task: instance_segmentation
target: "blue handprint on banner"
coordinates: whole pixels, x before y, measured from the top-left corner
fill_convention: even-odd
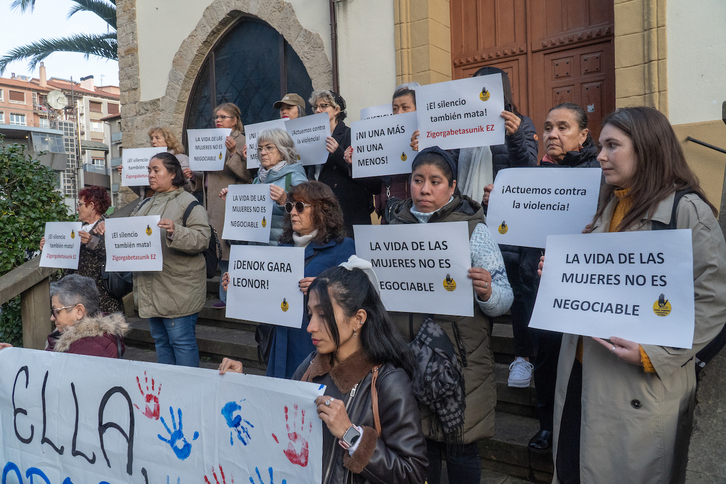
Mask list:
[[[274,484],[273,477],[273,468],[269,466],[268,470],[270,478],[270,480],[269,484]],[[265,484],[262,480],[259,468],[256,467],[255,469],[259,482],[259,484]],[[249,482],[252,484],[256,484],[253,478],[254,477],[249,477]],[[282,484],[287,484],[286,479],[282,479]]]
[[[238,440],[246,446],[251,439],[247,426],[254,428],[253,424],[246,420],[243,420],[240,415],[233,415],[236,411],[241,410],[241,406],[235,401],[230,401],[223,406],[221,413],[230,429],[230,444],[234,446],[234,432],[236,432]]]
[[[178,410],[178,418],[179,422],[178,429],[174,415],[173,408],[169,407],[171,417],[171,421],[173,430],[170,429],[162,416],[160,419],[169,435],[169,439],[164,438],[161,434],[158,434],[158,438],[164,442],[169,444],[179,460],[184,460],[190,456],[192,445],[186,439],[183,433],[182,412],[180,408]],[[199,433],[195,431],[192,440],[196,440],[199,436]]]

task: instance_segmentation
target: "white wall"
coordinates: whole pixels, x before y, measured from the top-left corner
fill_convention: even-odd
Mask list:
[[[669,117],[672,124],[694,123],[721,119],[722,102],[726,99],[726,23],[726,0],[668,0],[666,25],[668,86],[668,105]]]
[[[395,86],[395,52],[393,6],[391,0],[343,0],[338,3],[338,50],[341,93],[348,103],[349,120],[357,120],[361,108],[388,102]],[[162,97],[165,93],[173,59],[181,44],[193,31],[211,0],[137,0],[137,30],[139,46],[140,96],[142,102]],[[328,0],[290,0],[299,21],[303,27],[320,35],[324,43],[326,55],[331,59],[331,44]]]

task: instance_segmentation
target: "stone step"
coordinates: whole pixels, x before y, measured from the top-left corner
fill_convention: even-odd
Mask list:
[[[536,482],[551,482],[553,470],[552,457],[550,452],[541,454],[528,451],[528,442],[540,428],[537,419],[510,414],[505,412],[497,412],[495,422],[495,434],[493,438],[480,441],[479,446],[482,464],[481,468]]]

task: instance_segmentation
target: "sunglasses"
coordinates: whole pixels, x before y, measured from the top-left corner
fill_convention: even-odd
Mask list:
[[[302,213],[304,211],[305,207],[308,207],[312,205],[305,203],[304,203],[300,201],[294,202],[296,203],[290,202],[289,201],[285,203],[285,209],[287,213],[291,213],[294,207],[298,213]]]

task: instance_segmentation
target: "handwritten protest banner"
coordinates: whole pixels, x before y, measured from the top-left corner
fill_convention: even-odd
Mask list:
[[[106,271],[112,272],[135,271],[163,271],[163,263],[161,241],[161,230],[158,226],[160,215],[149,216],[111,218],[106,220]]]
[[[387,103],[385,104],[379,105],[361,109],[360,112],[360,119],[364,120],[389,116],[393,114],[392,109],[392,103]]]
[[[247,167],[250,169],[260,167],[259,156],[257,149],[257,136],[259,132],[269,129],[280,129],[284,131],[286,130],[286,124],[284,120],[280,119],[248,125],[245,126],[245,132],[247,148]]]
[[[81,245],[81,239],[79,232],[82,226],[82,222],[46,222],[45,227],[45,244],[43,248],[39,265],[42,267],[77,269]]]
[[[417,128],[417,120],[416,113],[411,112],[396,115],[371,119],[352,123],[351,132],[353,151],[352,176],[355,178],[410,173],[412,161],[417,153],[410,148],[410,136]]]
[[[496,242],[500,244],[545,248],[547,236],[552,235],[581,233],[587,224],[591,222],[597,208],[601,175],[601,168],[566,169],[527,168],[510,168],[499,171],[488,203],[487,223]]]
[[[548,236],[546,258],[530,327],[574,334],[607,338],[614,336],[640,343],[691,349],[694,330],[694,304],[693,263],[691,230],[666,230],[613,233]]]
[[[148,186],[148,167],[150,159],[155,155],[161,152],[165,152],[166,148],[152,147],[147,148],[134,148],[124,149],[122,155],[122,186]]]
[[[300,328],[304,309],[303,302],[303,295],[298,285],[299,281],[304,278],[304,248],[286,247],[243,246],[233,245],[230,252],[229,270],[230,278],[226,311],[226,317],[291,327]]]
[[[325,391],[322,385],[240,374],[220,374],[213,370],[14,348],[0,350],[0,422],[0,464],[3,470],[2,482],[23,484],[198,483],[264,482],[319,483],[322,479],[322,422],[317,416],[314,399]]]
[[[322,164],[326,162],[329,154],[326,147],[326,139],[330,134],[330,123],[328,113],[319,113],[311,116],[306,116],[295,119],[285,121],[285,128],[292,138],[300,157],[299,160],[305,166]]]
[[[467,222],[448,222],[432,224],[354,226],[356,254],[363,259],[370,260],[379,281],[382,300],[387,310],[420,313],[431,313],[464,316],[473,316],[473,285],[467,274],[471,264]]]
[[[210,129],[191,129],[187,130],[189,149],[190,168],[194,171],[223,171],[227,150],[225,143],[232,130],[229,128],[212,128]]]
[[[418,122],[420,131],[419,144],[420,149],[436,145],[444,149],[497,145],[505,143],[504,121],[500,114],[504,109],[504,101],[501,74],[490,75],[432,84],[416,88]]]
[[[269,243],[272,213],[274,201],[270,197],[270,184],[257,184],[255,185],[229,185],[226,200],[224,225],[222,238],[226,240],[248,241]]]

